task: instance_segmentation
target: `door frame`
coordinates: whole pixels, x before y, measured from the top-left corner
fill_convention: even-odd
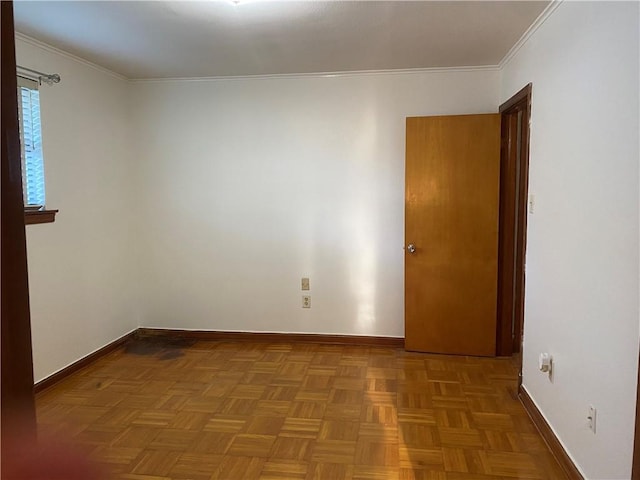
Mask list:
[[[633,455],[632,460],[632,480],[640,480],[640,357],[639,355],[638,378],[637,386],[636,409]]]
[[[497,325],[496,330],[496,356],[509,356],[519,353],[519,387],[521,383],[522,363],[521,353],[522,347],[524,319],[524,296],[528,191],[530,127],[532,84],[529,83],[499,107],[501,119],[500,199],[499,222],[498,268]],[[509,155],[514,154],[509,141],[509,117],[521,111],[520,136],[519,171],[513,172],[508,169]],[[512,250],[508,250],[507,245],[511,245]],[[506,255],[510,251],[515,255]],[[511,315],[516,317],[511,321]]]
[[[7,466],[15,455],[11,448],[22,446],[12,441],[18,438],[24,443],[35,441],[36,423],[33,387],[33,373],[25,230],[18,120],[17,88],[13,7],[12,1],[0,1],[2,97],[1,118],[1,252],[1,336],[0,453],[0,463]]]

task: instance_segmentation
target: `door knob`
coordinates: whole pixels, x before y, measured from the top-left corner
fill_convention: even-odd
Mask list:
[[[416,248],[414,244],[409,244],[407,247],[408,252],[412,254],[416,251]]]

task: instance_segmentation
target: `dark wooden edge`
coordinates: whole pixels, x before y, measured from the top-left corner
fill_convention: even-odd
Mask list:
[[[38,382],[34,386],[34,393],[39,393],[48,388],[61,381],[65,378],[86,367],[100,358],[114,351],[124,344],[137,334],[137,329],[117,339],[101,348],[71,364],[61,370]]]
[[[635,424],[634,442],[632,468],[632,480],[640,480],[640,359],[639,361],[637,391],[636,411]]]
[[[16,456],[33,450],[33,443],[36,439],[37,430],[33,386],[33,369],[26,242],[23,214],[22,164],[20,153],[13,2],[1,0],[0,5],[0,106],[0,186],[0,281],[1,287],[0,312],[0,464],[2,479],[10,475],[5,475]]]
[[[523,128],[520,154],[522,161],[520,172],[520,210],[518,230],[521,234],[517,240],[516,253],[517,282],[516,289],[516,303],[517,307],[513,351],[521,353],[523,348],[524,317],[525,297],[524,299],[526,278],[525,271],[528,217],[529,173],[530,151],[530,137],[531,133],[530,129],[531,111],[531,83],[525,87],[526,91],[526,95],[519,105],[523,108]],[[522,371],[522,360],[520,363],[520,380]]]
[[[522,384],[522,349],[524,325],[524,316],[525,266],[527,232],[529,167],[530,145],[530,124],[532,104],[532,83],[529,83],[498,108],[502,117],[514,110],[523,110],[523,124],[524,130],[521,145],[521,153],[522,163],[520,173],[520,206],[521,206],[518,229],[521,233],[521,238],[517,238],[516,255],[516,266],[518,274],[516,293],[517,314],[514,331],[510,332],[513,339],[513,343],[510,349],[511,353],[517,353],[519,366],[518,385],[519,390]],[[500,307],[500,300],[498,300],[497,331],[496,343],[498,347],[496,353],[500,354],[501,347],[507,339],[501,338],[507,329],[503,328]],[[498,271],[502,272],[502,265],[498,264]],[[502,163],[502,148],[501,150],[501,165]]]
[[[512,295],[514,291],[513,276],[510,280],[504,273],[505,266],[516,266],[511,263],[514,258],[514,252],[507,251],[514,245],[514,235],[505,236],[507,232],[515,232],[514,222],[508,221],[509,213],[514,214],[511,210],[511,204],[505,201],[510,196],[512,184],[508,175],[512,152],[509,148],[509,134],[512,127],[512,121],[511,116],[502,112],[500,116],[500,164],[499,197],[498,234],[498,255],[497,259],[498,267],[497,290],[496,346],[496,356],[513,356],[513,330],[511,320],[505,318],[505,306],[513,305],[514,299]],[[510,260],[505,263],[505,259]]]
[[[404,348],[404,337],[391,337],[344,335],[314,334],[290,333],[250,332],[234,332],[199,330],[159,329],[151,328],[139,328],[136,333],[136,337],[169,337],[208,341],[240,341],[263,342],[294,343],[311,343],[345,345],[378,346]]]
[[[25,210],[24,217],[25,225],[37,224],[48,223],[52,223],[55,221],[55,217],[58,212],[57,208],[56,210],[45,210],[29,211]]]
[[[560,466],[570,480],[584,480],[584,478],[575,465],[543,416],[529,395],[521,385],[519,391],[519,397],[522,404],[547,445]]]
[[[514,106],[522,101],[531,97],[532,88],[532,84],[529,83],[499,107],[499,113],[503,113],[504,111],[508,110]]]

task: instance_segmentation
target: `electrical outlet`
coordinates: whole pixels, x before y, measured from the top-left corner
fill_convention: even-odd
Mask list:
[[[311,299],[310,295],[303,295],[302,298],[302,308],[311,308]]]
[[[305,291],[306,290],[310,290],[310,283],[309,278],[302,278],[301,281],[301,290]]]
[[[590,404],[587,418],[588,422],[588,426],[591,431],[595,434],[596,432],[596,417],[597,419],[596,413],[597,415],[596,408]]]

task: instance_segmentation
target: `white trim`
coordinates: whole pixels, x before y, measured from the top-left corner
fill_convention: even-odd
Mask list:
[[[92,68],[100,72],[122,80],[127,81],[127,77],[87,60],[38,40],[18,32],[15,32],[15,38],[33,46],[40,48],[44,50],[64,57]]]
[[[376,75],[412,74],[431,73],[465,72],[476,71],[499,71],[499,65],[487,65],[485,66],[440,67],[405,69],[371,70],[357,71],[349,71],[306,73],[271,74],[253,75],[225,76],[201,77],[179,77],[157,78],[144,78],[130,79],[129,81],[133,83],[181,82],[187,81],[188,82],[211,81],[267,79],[288,78],[292,79],[303,78],[325,78]]]
[[[544,24],[547,19],[551,16],[564,0],[552,0],[549,4],[507,53],[500,62],[499,65],[501,71],[505,66],[525,44],[532,35],[536,32],[538,28]]]

